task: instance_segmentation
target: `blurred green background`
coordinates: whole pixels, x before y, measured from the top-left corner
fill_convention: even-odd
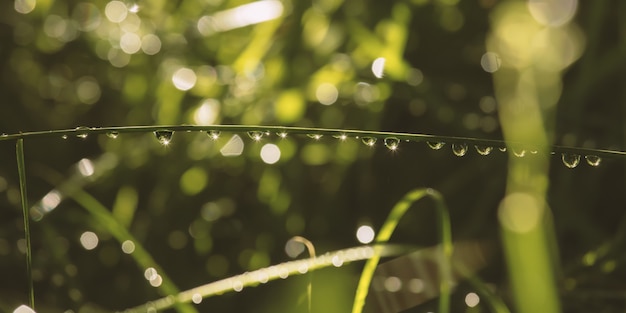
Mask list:
[[[393,131],[503,140],[492,75],[517,66],[486,47],[499,9],[513,1],[531,9],[539,1],[453,0],[363,1],[356,0],[266,1],[214,0],[136,1],[13,0],[0,2],[0,133],[102,126],[250,124]],[[379,141],[372,148],[353,138],[344,141],[325,136],[317,140],[304,136],[279,137],[272,133],[255,142],[244,133],[222,133],[217,140],[202,132],[175,132],[169,145],[161,146],[152,133],[120,134],[116,139],[103,135],[82,138],[40,137],[25,140],[29,202],[55,208],[31,224],[35,294],[38,312],[89,312],[97,307],[118,311],[162,296],[144,277],[144,271],[110,234],[101,220],[65,194],[81,189],[95,198],[141,243],[181,291],[229,276],[289,260],[284,244],[295,235],[311,240],[319,253],[359,245],[354,233],[361,224],[378,229],[392,207],[409,189],[428,186],[442,192],[450,210],[454,240],[501,242],[497,208],[505,193],[508,155],[496,150],[486,157],[471,149],[464,158],[455,156],[448,145],[434,151],[423,143],[403,143],[392,152]],[[625,159],[604,159],[597,169],[582,162],[573,170],[564,166],[559,156],[551,156],[547,197],[556,236],[557,285],[564,312],[622,312],[626,306],[626,215]],[[626,2],[618,0],[564,1],[543,17],[569,12],[562,76],[554,106],[545,110],[548,138],[555,144],[579,147],[626,150]],[[23,232],[14,141],[0,141],[0,311],[10,311],[27,301]],[[226,295],[208,298],[196,306],[198,311],[257,312],[306,312],[306,276],[300,276]],[[346,312],[351,308],[361,263],[314,273],[313,312]],[[418,203],[400,224],[391,241],[421,246],[437,244],[435,213],[429,200]],[[507,303],[512,304],[509,280],[499,247],[479,275]],[[453,311],[490,312],[483,303],[469,308],[463,300],[470,287],[461,284],[453,297]],[[275,164],[262,158],[262,149],[274,149],[278,147],[281,156]],[[90,236],[97,235],[97,245],[88,251],[80,236]],[[437,308],[432,301],[405,312],[426,312]]]

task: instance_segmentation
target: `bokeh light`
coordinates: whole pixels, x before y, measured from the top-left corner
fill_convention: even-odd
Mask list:
[[[360,243],[367,244],[371,243],[374,239],[375,237],[375,233],[372,227],[368,225],[361,225],[357,230],[356,235],[357,239]]]
[[[172,77],[172,81],[175,87],[180,90],[186,91],[194,87],[196,83],[197,79],[195,72],[191,69],[183,67],[179,69],[174,73]]]
[[[93,232],[87,231],[83,233],[82,233],[80,237],[80,242],[84,249],[88,250],[92,250],[96,248],[98,246],[99,240],[98,236]]]
[[[119,23],[123,21],[126,17],[128,13],[128,9],[124,3],[120,1],[111,1],[106,5],[105,10],[105,14],[108,20],[114,23]]]
[[[260,154],[262,160],[267,164],[273,164],[279,161],[281,154],[281,152],[278,146],[274,144],[265,144],[262,148]]]
[[[474,307],[478,305],[480,301],[480,299],[478,295],[476,293],[470,292],[465,297],[465,302],[468,307]]]

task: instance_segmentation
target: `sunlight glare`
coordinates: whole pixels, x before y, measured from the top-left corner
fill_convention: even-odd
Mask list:
[[[194,87],[196,83],[197,79],[195,72],[191,69],[183,67],[179,69],[174,73],[172,77],[172,81],[176,88],[182,91],[186,91]]]
[[[198,31],[202,34],[206,36],[210,35],[216,32],[222,32],[263,22],[275,19],[281,16],[283,12],[283,6],[280,0],[265,0],[263,1],[258,1],[242,5],[235,8],[219,12],[211,16],[204,16],[200,18],[197,24]]]
[[[375,235],[375,233],[372,227],[367,225],[362,225],[357,229],[356,236],[359,242],[365,244],[371,243],[374,239]]]
[[[385,58],[380,57],[376,59],[375,59],[372,64],[371,69],[375,77],[379,78],[383,78],[384,72],[384,68],[386,60]]]
[[[265,144],[262,148],[260,154],[261,158],[265,164],[273,164],[279,161],[281,154],[281,152],[278,146],[273,144]]]
[[[228,157],[233,157],[241,155],[244,149],[244,143],[242,139],[239,135],[235,134],[231,138],[220,150],[220,152],[223,156]]]
[[[80,236],[80,242],[84,249],[88,250],[92,250],[94,249],[98,246],[99,240],[98,236],[93,232],[87,231]]]
[[[35,311],[29,307],[25,305],[20,305],[20,306],[16,308],[13,312],[14,313],[35,313]]]
[[[475,293],[471,292],[465,296],[465,302],[468,307],[474,307],[479,304],[480,300],[479,296]]]

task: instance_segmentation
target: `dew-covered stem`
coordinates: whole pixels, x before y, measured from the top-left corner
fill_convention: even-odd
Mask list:
[[[32,273],[32,250],[31,245],[30,230],[27,195],[27,189],[24,156],[24,147],[23,138],[17,139],[16,148],[16,152],[20,189],[22,210],[23,216],[26,245],[26,273],[28,285],[28,299],[30,308],[35,309],[34,302],[34,291]]]
[[[439,308],[438,312],[443,313],[448,313],[450,308],[450,284],[452,275],[451,270],[451,258],[453,250],[451,228],[449,214],[442,197],[439,193],[431,189],[415,189],[406,194],[392,209],[386,220],[380,230],[375,240],[379,244],[384,244],[388,242],[396,227],[403,216],[414,203],[425,197],[431,197],[435,200],[439,227],[439,237],[441,244],[440,265],[440,287]],[[361,274],[353,304],[352,313],[361,313],[369,290],[370,284],[377,266],[381,257],[380,250],[375,249],[372,257],[368,259]]]

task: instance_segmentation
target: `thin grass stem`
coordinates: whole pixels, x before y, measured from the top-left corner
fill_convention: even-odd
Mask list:
[[[34,291],[32,273],[32,253],[29,217],[29,208],[27,199],[27,195],[26,172],[24,158],[24,140],[21,138],[17,140],[16,147],[16,152],[20,189],[22,210],[24,223],[26,246],[26,273],[28,285],[28,299],[30,308],[35,309],[34,302]]]
[[[148,133],[165,130],[176,131],[225,131],[236,132],[267,131],[281,133],[306,135],[311,134],[337,136],[344,138],[355,138],[370,137],[383,140],[388,137],[394,137],[402,141],[409,141],[422,142],[427,141],[453,143],[462,143],[495,147],[521,147],[527,149],[531,149],[537,144],[532,142],[519,142],[463,137],[393,132],[361,130],[353,130],[326,128],[304,127],[272,126],[246,125],[213,125],[209,126],[187,125],[152,125],[146,126],[100,127],[82,127],[74,129],[69,129],[23,132],[0,136],[0,141],[32,137],[69,136],[97,134],[104,134],[112,132],[123,133]],[[601,157],[626,157],[626,151],[622,151],[606,149],[594,149],[556,145],[552,145],[549,151],[544,151],[539,153],[570,153],[582,155],[595,155]]]
[[[439,227],[439,238],[441,243],[440,263],[439,313],[448,313],[450,309],[450,284],[452,279],[451,264],[451,259],[453,250],[451,230],[449,214],[442,197],[439,193],[431,189],[415,189],[406,194],[393,208],[375,239],[378,244],[384,244],[388,242],[398,223],[410,207],[417,201],[425,197],[431,197],[435,200]],[[374,254],[367,261],[361,274],[353,304],[352,313],[361,313],[363,309],[368,293],[370,284],[377,266],[380,260],[381,256],[378,250],[374,250]]]

